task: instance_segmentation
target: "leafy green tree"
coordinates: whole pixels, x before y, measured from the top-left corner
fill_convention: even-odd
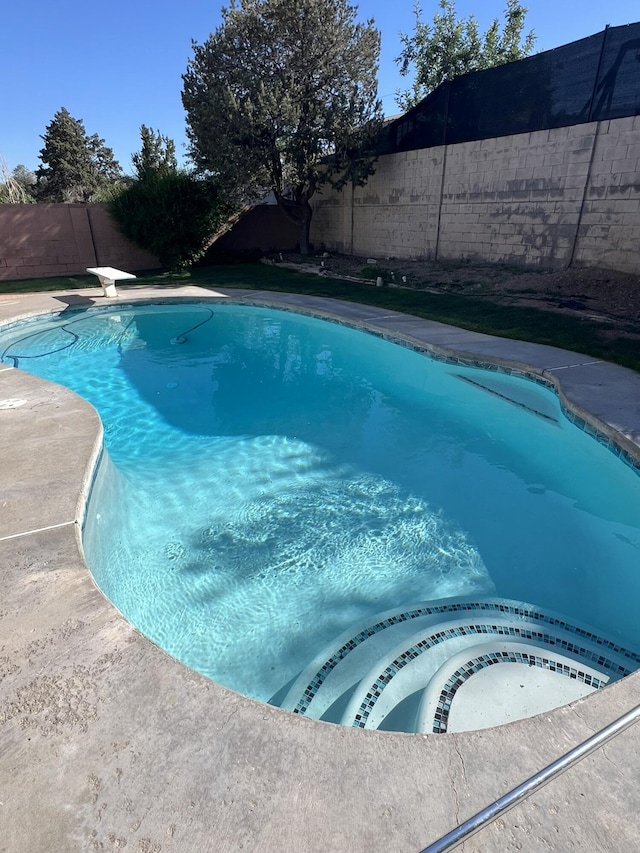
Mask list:
[[[41,167],[37,168],[35,194],[39,202],[64,202],[91,201],[101,189],[117,181],[123,173],[110,148],[105,147],[104,141],[95,134],[88,138],[82,121],[74,118],[63,106],[54,116],[43,136],[44,146],[40,152]]]
[[[157,256],[162,266],[174,271],[185,269],[204,254],[214,234],[225,224],[234,209],[211,180],[198,179],[182,170],[175,170],[146,175],[145,179],[136,181],[124,189],[116,188],[108,204],[109,212],[123,234],[133,242]]]
[[[35,173],[22,164],[17,165],[12,172],[12,176],[14,180],[22,189],[25,195],[29,197],[33,201],[33,192],[36,181]]]
[[[327,183],[338,190],[349,182],[362,186],[375,167],[374,143],[381,124],[381,105],[377,98],[377,66],[381,39],[371,20],[364,24],[356,22],[356,8],[343,0],[232,0],[231,8],[222,8],[223,23],[203,45],[193,44],[194,55],[183,78],[182,100],[187,114],[187,131],[191,157],[198,170],[214,176],[240,202],[254,201],[270,190],[286,216],[300,227],[300,251],[305,254],[309,251],[309,231],[312,213],[309,199]]]
[[[143,124],[140,129],[142,147],[140,151],[131,155],[137,179],[142,180],[151,175],[164,174],[177,171],[177,164],[175,142],[167,137],[155,132]]]
[[[35,174],[23,165],[17,165],[11,173],[3,159],[0,155],[0,178],[2,179],[0,183],[0,203],[34,203],[35,200],[32,193],[35,180]]]
[[[527,9],[516,0],[508,0],[502,30],[498,18],[494,19],[486,33],[480,35],[476,18],[472,15],[467,18],[457,19],[454,0],[440,0],[441,13],[435,13],[431,27],[421,20],[422,11],[418,4],[414,7],[415,29],[413,35],[401,34],[402,51],[397,60],[401,74],[406,77],[415,66],[415,73],[412,89],[396,94],[397,104],[405,111],[415,105],[444,81],[472,71],[481,70],[524,58],[532,52],[535,40],[533,30],[523,37]]]

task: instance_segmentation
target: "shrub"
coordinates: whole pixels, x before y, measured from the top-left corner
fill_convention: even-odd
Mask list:
[[[232,211],[232,206],[222,198],[217,188],[209,181],[196,179],[184,171],[170,171],[165,173],[159,173],[134,182],[127,188],[114,191],[108,203],[109,212],[123,235],[139,246],[157,256],[162,266],[174,271],[186,269],[205,253],[212,237],[228,219]]]
[[[382,278],[385,283],[389,283],[394,280],[391,273],[388,269],[376,266],[367,266],[362,269],[361,275],[365,279],[375,281],[378,277]]]

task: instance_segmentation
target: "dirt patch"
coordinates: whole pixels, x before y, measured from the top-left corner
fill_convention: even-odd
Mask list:
[[[386,285],[440,293],[458,293],[488,300],[503,305],[521,305],[588,318],[611,328],[611,334],[640,339],[640,277],[610,270],[578,267],[560,271],[465,261],[426,261],[385,258],[371,259],[326,253],[307,258],[290,253],[274,255],[272,260],[307,265],[309,270],[340,277],[348,277],[375,283],[377,277],[381,277]]]

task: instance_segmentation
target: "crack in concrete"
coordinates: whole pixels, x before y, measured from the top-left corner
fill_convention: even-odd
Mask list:
[[[572,711],[575,715],[589,730],[592,734],[596,734],[598,730],[591,725],[579,711],[577,706],[570,706]]]
[[[600,753],[605,760],[612,765],[622,778],[631,783],[636,784],[636,780],[635,777],[631,777],[613,760],[608,751],[609,744],[605,743],[591,755],[596,756]],[[587,727],[595,735],[599,730],[588,723],[575,707],[572,709],[575,714]]]
[[[450,780],[455,802],[455,821],[457,827],[460,823],[460,800],[456,784],[455,774],[450,764],[449,770]],[[466,785],[466,770],[463,757],[458,744],[456,736],[452,734],[452,744],[456,754],[460,762],[462,770],[462,780]]]
[[[620,774],[620,776],[628,781],[634,781],[628,777],[622,769],[610,756],[607,751],[607,747],[603,746],[600,751],[604,759],[613,766],[616,771]]]
[[[455,735],[453,735],[453,745],[456,752],[460,760],[461,765],[462,769],[462,775],[463,781],[466,785],[466,769],[463,756],[461,751],[458,745],[457,739]]]
[[[134,823],[135,829],[131,828],[129,831],[138,832],[143,823],[149,815],[152,809],[160,804],[160,808],[162,808],[164,803],[164,796],[168,790],[171,790],[173,783],[180,771],[178,767],[173,773],[169,781],[164,784],[158,791],[154,798],[153,796],[150,802],[144,810],[141,817]],[[146,839],[140,839],[139,844],[143,841]]]
[[[221,730],[224,730],[229,724],[233,717],[237,715],[239,709],[237,704],[231,711],[227,718],[224,721],[221,726]]]
[[[632,772],[630,773],[613,759],[610,754],[609,751],[610,744],[604,744],[599,751],[602,753],[603,758],[615,769],[622,779],[623,779],[628,783],[635,788],[637,784],[637,779],[636,774]]]

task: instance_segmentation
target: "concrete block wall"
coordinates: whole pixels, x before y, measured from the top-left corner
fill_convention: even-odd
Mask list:
[[[548,267],[566,267],[570,264],[593,145],[595,125],[589,124],[466,143],[448,147],[438,252],[439,258],[468,258],[499,262],[523,263]]]
[[[130,271],[160,267],[158,259],[128,242],[117,230],[104,207],[97,205],[38,204],[34,205],[0,204],[0,281],[82,274],[90,266],[114,266]]]
[[[439,201],[442,184],[443,148],[410,151],[383,158],[375,177],[375,187],[369,182],[364,188],[357,188],[354,194],[354,254],[377,254],[377,248],[381,242],[394,244],[394,252],[386,252],[401,257],[429,256],[434,252],[437,238]],[[391,219],[386,213],[392,211]]]
[[[116,227],[105,206],[96,204],[86,205],[86,213],[91,225],[97,258],[97,266],[110,266],[123,269],[127,271],[138,271],[159,268],[160,264],[157,257],[133,244],[124,237]]]
[[[564,268],[573,263],[640,273],[640,249],[636,244],[640,230],[640,117],[586,124],[388,155],[380,158],[376,172],[365,187],[340,194],[327,192],[313,201],[312,241],[331,250],[361,255],[451,259],[471,259]]]
[[[314,196],[312,203],[313,212],[311,236],[311,241],[317,249],[327,247],[342,254],[356,254],[353,245],[353,189],[349,186],[345,186],[339,193],[328,187],[323,187],[322,191]]]
[[[78,257],[89,258],[88,265],[95,264],[95,255],[85,210],[76,210],[70,205],[5,205],[0,205],[0,280],[71,274],[77,272]]]
[[[421,257],[435,252],[440,194],[442,185],[443,147],[406,152],[380,158],[375,173],[364,187],[345,187],[340,194],[327,189],[313,200],[312,241],[317,247],[323,246],[347,254],[379,256],[391,253],[398,257]]]
[[[575,255],[575,262],[587,266],[598,266],[640,273],[640,115],[600,123],[591,169],[589,185],[586,193]]]

